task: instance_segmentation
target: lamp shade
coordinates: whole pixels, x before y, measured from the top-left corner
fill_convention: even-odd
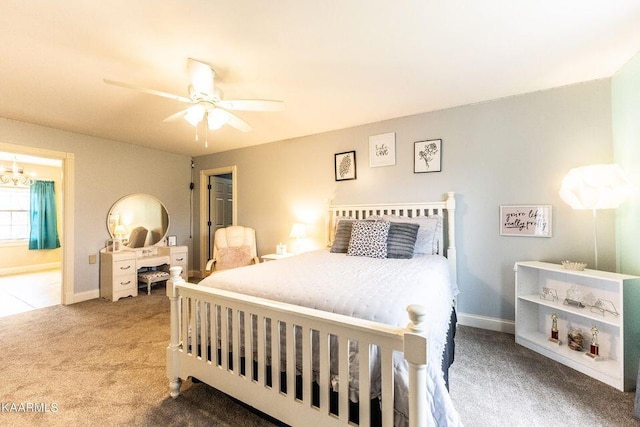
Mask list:
[[[562,182],[559,194],[563,201],[574,209],[586,209],[593,210],[617,208],[631,194],[631,185],[620,165],[614,164],[604,164],[580,167],[569,170]]]

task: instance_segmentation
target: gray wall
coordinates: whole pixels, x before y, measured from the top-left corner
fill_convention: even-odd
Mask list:
[[[334,203],[405,202],[440,199],[450,189],[457,193],[458,249],[459,312],[509,320],[514,318],[513,263],[519,260],[542,260],[556,262],[566,259],[586,261],[593,265],[594,257],[591,212],[572,210],[560,200],[558,190],[563,176],[571,167],[612,161],[610,80],[607,79],[478,104],[379,122],[367,125],[195,158],[196,170],[236,165],[238,169],[238,223],[256,228],[260,254],[274,252],[276,243],[286,241],[292,223],[301,220],[299,212],[304,210],[321,215],[327,199]],[[499,236],[498,213],[500,204],[553,204],[553,238],[505,237]],[[441,173],[413,174],[413,142],[436,138],[443,139],[443,164]],[[396,131],[397,164],[391,167],[369,168],[368,136]],[[605,212],[599,215],[599,263],[602,270],[615,270],[614,212]],[[334,152],[357,151],[357,181],[334,182]],[[319,246],[323,241],[322,219],[317,219],[312,234]],[[195,244],[193,260],[198,264],[199,248]],[[196,188],[194,212],[198,212],[198,197]]]
[[[164,203],[170,214],[170,233],[178,236],[178,244],[191,246],[189,201],[190,158],[165,152],[58,130],[50,128],[0,118],[0,142],[71,153],[75,154],[75,220],[74,293],[99,290],[99,264],[88,264],[88,255],[97,253],[104,245],[109,236],[106,226],[106,218],[111,205],[122,196],[133,193],[145,193],[153,195]]]
[[[619,270],[624,273],[636,275],[640,275],[640,251],[637,246],[640,239],[640,200],[637,185],[640,181],[640,54],[636,54],[612,79],[612,96],[613,130],[615,159],[625,170],[636,185],[636,190],[632,197],[617,210],[617,237]]]

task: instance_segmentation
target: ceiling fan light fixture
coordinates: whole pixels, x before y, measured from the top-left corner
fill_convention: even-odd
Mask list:
[[[202,121],[205,113],[205,109],[201,104],[197,104],[188,108],[184,116],[185,120],[195,127]]]
[[[207,117],[208,122],[208,126],[210,130],[217,130],[227,123],[228,119],[229,119],[229,115],[226,111],[219,108],[216,108],[208,114]]]

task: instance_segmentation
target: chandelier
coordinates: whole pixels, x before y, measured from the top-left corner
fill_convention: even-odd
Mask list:
[[[0,176],[0,181],[4,184],[9,184],[11,183],[15,186],[21,185],[24,186],[31,186],[35,181],[29,175],[24,173],[24,169],[18,166],[15,157],[11,169],[7,167],[4,168],[3,172]]]

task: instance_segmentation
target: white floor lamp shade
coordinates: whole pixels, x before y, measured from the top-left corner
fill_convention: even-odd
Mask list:
[[[632,187],[622,168],[616,164],[603,164],[579,167],[570,170],[563,179],[559,195],[572,209],[592,210],[593,214],[595,261],[595,268],[598,269],[597,233],[596,212],[600,209],[616,209],[630,195]]]

